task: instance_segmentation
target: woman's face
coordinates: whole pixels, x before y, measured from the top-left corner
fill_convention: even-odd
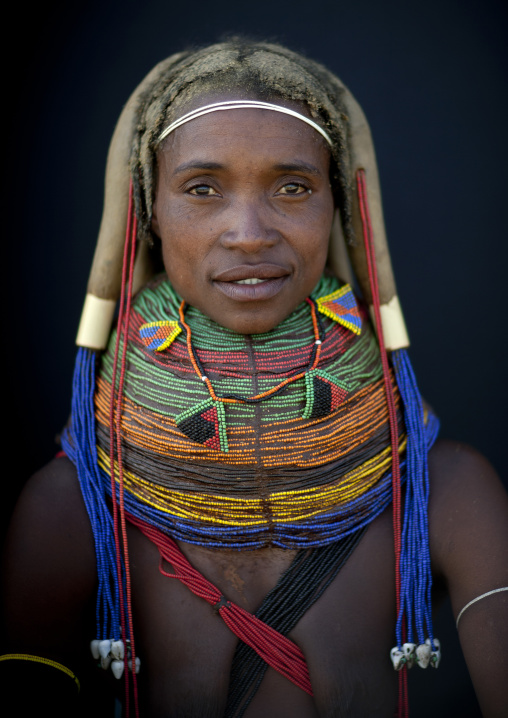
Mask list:
[[[329,178],[330,155],[325,142],[315,130],[296,118],[270,110],[236,109],[208,114],[179,127],[166,140],[159,152],[157,189],[153,209],[153,230],[161,239],[164,265],[172,285],[182,298],[221,325],[239,333],[252,334],[269,331],[279,324],[312,292],[324,269],[334,208]]]

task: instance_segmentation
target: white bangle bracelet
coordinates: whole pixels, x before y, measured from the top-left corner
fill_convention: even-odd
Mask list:
[[[458,630],[459,621],[462,615],[470,606],[479,601],[489,596],[499,592],[508,591],[508,587],[503,587],[493,590],[489,591],[475,598],[466,604],[460,611],[456,620],[456,626]]]

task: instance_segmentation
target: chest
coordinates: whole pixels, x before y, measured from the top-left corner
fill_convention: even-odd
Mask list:
[[[369,528],[335,577],[297,621],[287,636],[303,651],[312,683],[313,698],[271,668],[257,674],[248,655],[240,661],[235,653],[238,641],[214,608],[178,580],[162,575],[159,570],[160,557],[157,548],[135,530],[131,531],[130,542],[136,650],[142,661],[142,670],[139,676],[141,700],[148,716],[207,716],[214,718],[242,713],[231,713],[231,694],[247,673],[253,673],[252,685],[259,683],[256,690],[250,689],[240,701],[250,700],[244,714],[248,718],[288,715],[296,716],[391,715],[395,703],[396,680],[389,658],[389,651],[394,642],[395,596],[393,581],[393,546],[389,511],[384,513]],[[294,560],[295,552],[269,549],[259,552],[222,552],[181,545],[189,560],[226,598],[252,613],[257,611],[265,598]],[[305,574],[293,595],[305,590]],[[164,569],[172,574],[172,566],[165,564]]]

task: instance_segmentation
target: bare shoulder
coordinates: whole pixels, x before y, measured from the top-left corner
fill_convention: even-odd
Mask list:
[[[69,632],[75,636],[79,633],[78,618],[84,615],[84,608],[93,596],[96,584],[95,557],[92,531],[81,493],[75,468],[65,456],[52,461],[28,481],[17,503],[8,533],[3,558],[4,616],[7,650],[34,652],[63,660],[73,650],[69,648]]]
[[[429,515],[430,548],[434,575],[446,584],[450,597],[455,618],[461,614],[458,629],[460,641],[483,714],[487,718],[504,717],[508,700],[508,657],[504,647],[508,642],[508,590],[498,590],[508,587],[508,495],[494,469],[483,456],[470,447],[456,442],[440,441],[429,454],[430,488]]]
[[[455,441],[438,441],[429,456],[430,483],[429,522],[434,568],[438,575],[443,574],[451,588],[457,588],[452,584],[460,580],[464,566],[473,561],[480,561],[486,564],[485,569],[494,568],[496,561],[508,568],[506,558],[508,550],[508,495],[494,469],[487,459],[470,446]]]

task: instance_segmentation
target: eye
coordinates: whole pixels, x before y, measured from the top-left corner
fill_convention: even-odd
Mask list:
[[[210,185],[204,184],[200,184],[192,187],[188,189],[188,193],[195,196],[211,196],[219,194]]]
[[[293,195],[301,195],[306,193],[311,194],[312,190],[311,190],[306,186],[300,183],[291,182],[284,185],[277,193],[278,194],[295,196]]]

